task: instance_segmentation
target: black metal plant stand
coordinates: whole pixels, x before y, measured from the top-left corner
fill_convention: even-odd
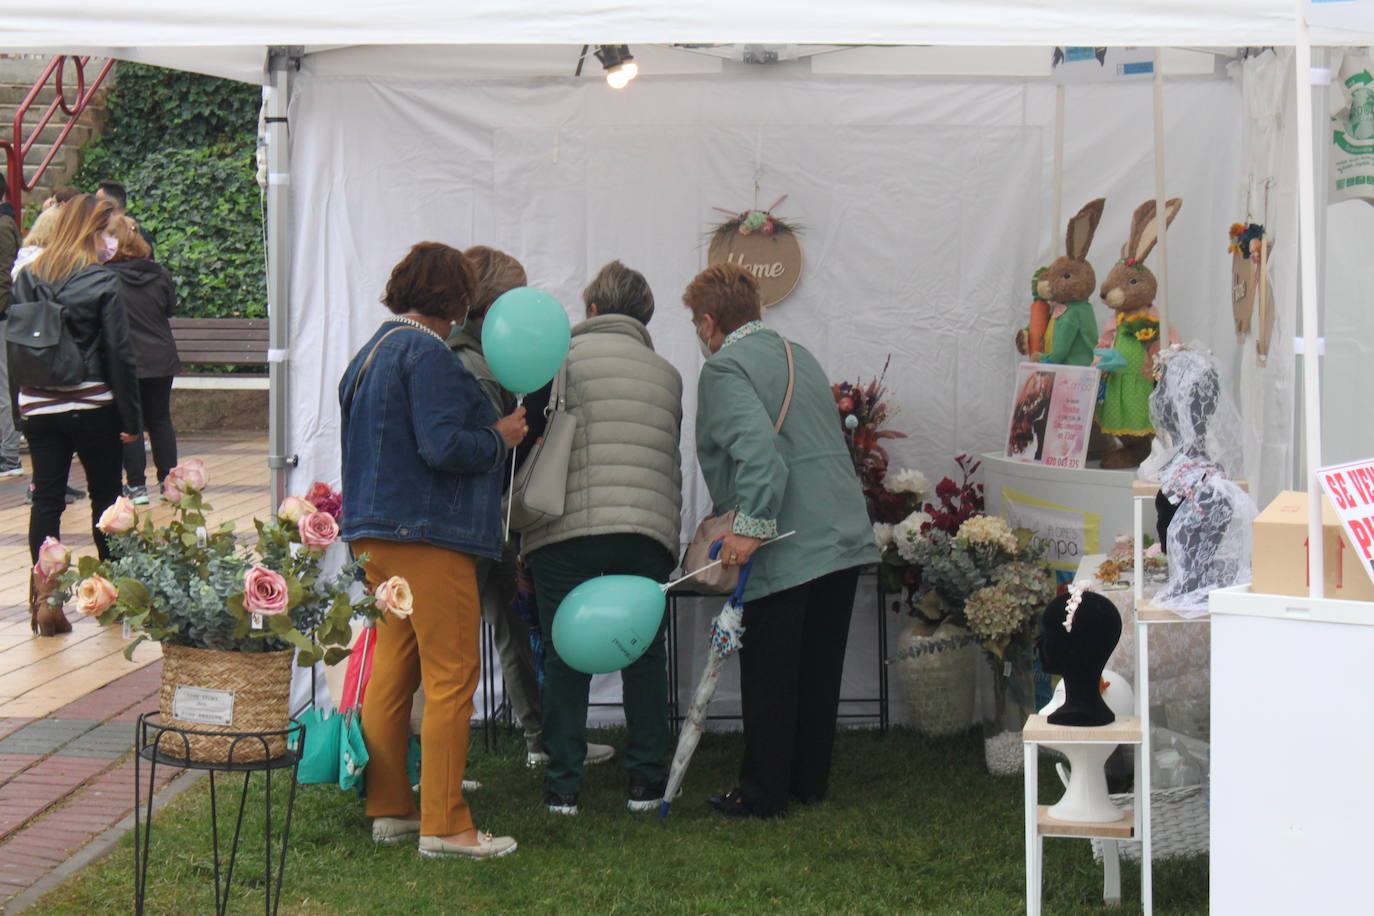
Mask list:
[[[264,808],[264,913],[274,916],[278,908],[297,783],[298,752],[289,749],[276,758],[234,763],[235,756],[246,756],[250,747],[260,747],[263,757],[267,756],[270,739],[286,737],[289,747],[304,748],[305,726],[296,721],[282,731],[238,733],[200,731],[161,724],[159,711],[141,714],[136,723],[135,788],[135,914],[144,914],[152,820],[153,791],[157,765],[209,771],[210,805],[216,916],[226,916],[250,782],[253,772],[263,772],[265,781]],[[243,783],[226,861],[221,864],[216,773],[243,774]],[[292,775],[273,879],[272,772],[289,769]],[[231,740],[229,762],[212,764],[190,761],[190,736],[205,735]],[[141,778],[142,761],[149,762],[145,803]]]

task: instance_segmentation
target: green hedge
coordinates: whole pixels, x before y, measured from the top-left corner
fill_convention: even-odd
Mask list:
[[[155,257],[171,271],[182,303],[181,314],[187,317],[265,317],[266,302],[262,205],[255,160],[259,87],[206,76],[122,62],[108,100],[108,118],[103,135],[84,146],[82,167],[75,184],[92,192],[100,180],[110,178],[126,184],[130,212],[154,236]]]

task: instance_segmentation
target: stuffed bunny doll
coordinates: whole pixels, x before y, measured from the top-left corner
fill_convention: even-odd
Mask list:
[[[1104,209],[1105,199],[1099,198],[1087,204],[1069,221],[1066,232],[1066,254],[1056,259],[1038,279],[1036,289],[1039,299],[1050,303],[1052,311],[1045,334],[1040,362],[1086,366],[1093,363],[1093,346],[1098,334],[1096,317],[1090,299],[1096,284],[1096,276],[1086,257]]]
[[[1121,446],[1107,453],[1100,463],[1104,469],[1136,468],[1149,454],[1154,431],[1150,420],[1149,399],[1153,389],[1154,356],[1159,350],[1159,314],[1153,306],[1158,281],[1143,262],[1157,242],[1159,232],[1156,216],[1156,202],[1152,199],[1140,205],[1134,213],[1129,239],[1123,247],[1121,259],[1112,267],[1101,289],[1102,300],[1117,314],[1097,342],[1096,363],[1106,376],[1104,396],[1096,414],[1103,433],[1119,438]],[[1171,223],[1181,207],[1181,199],[1175,198],[1166,202],[1166,226]]]

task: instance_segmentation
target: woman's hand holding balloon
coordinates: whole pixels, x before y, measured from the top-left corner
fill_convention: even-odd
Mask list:
[[[525,408],[521,406],[509,415],[499,420],[492,426],[504,440],[508,449],[513,449],[522,442],[528,432],[528,426],[525,420]]]

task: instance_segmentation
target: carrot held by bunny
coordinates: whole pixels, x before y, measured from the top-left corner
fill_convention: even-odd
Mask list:
[[[1096,344],[1096,364],[1106,375],[1105,393],[1097,413],[1102,432],[1119,438],[1121,446],[1102,457],[1102,468],[1119,469],[1136,467],[1148,456],[1154,432],[1149,413],[1149,399],[1154,387],[1153,372],[1154,355],[1159,351],[1160,316],[1153,306],[1158,281],[1144,263],[1159,238],[1156,201],[1152,199],[1140,205],[1134,212],[1130,234],[1119,260],[1112,268],[1102,286],[1101,297],[1116,315]],[[1166,201],[1166,226],[1171,223],[1183,204],[1176,198]],[[1178,343],[1176,332],[1170,338]]]
[[[1090,299],[1096,284],[1095,273],[1086,258],[1105,205],[1105,199],[1099,198],[1088,203],[1069,221],[1066,232],[1066,254],[1053,261],[1036,282],[1036,291],[1040,299],[1050,303],[1053,309],[1044,337],[1044,353],[1039,357],[1040,362],[1086,366],[1092,364],[1094,344],[1098,336],[1097,322]]]

